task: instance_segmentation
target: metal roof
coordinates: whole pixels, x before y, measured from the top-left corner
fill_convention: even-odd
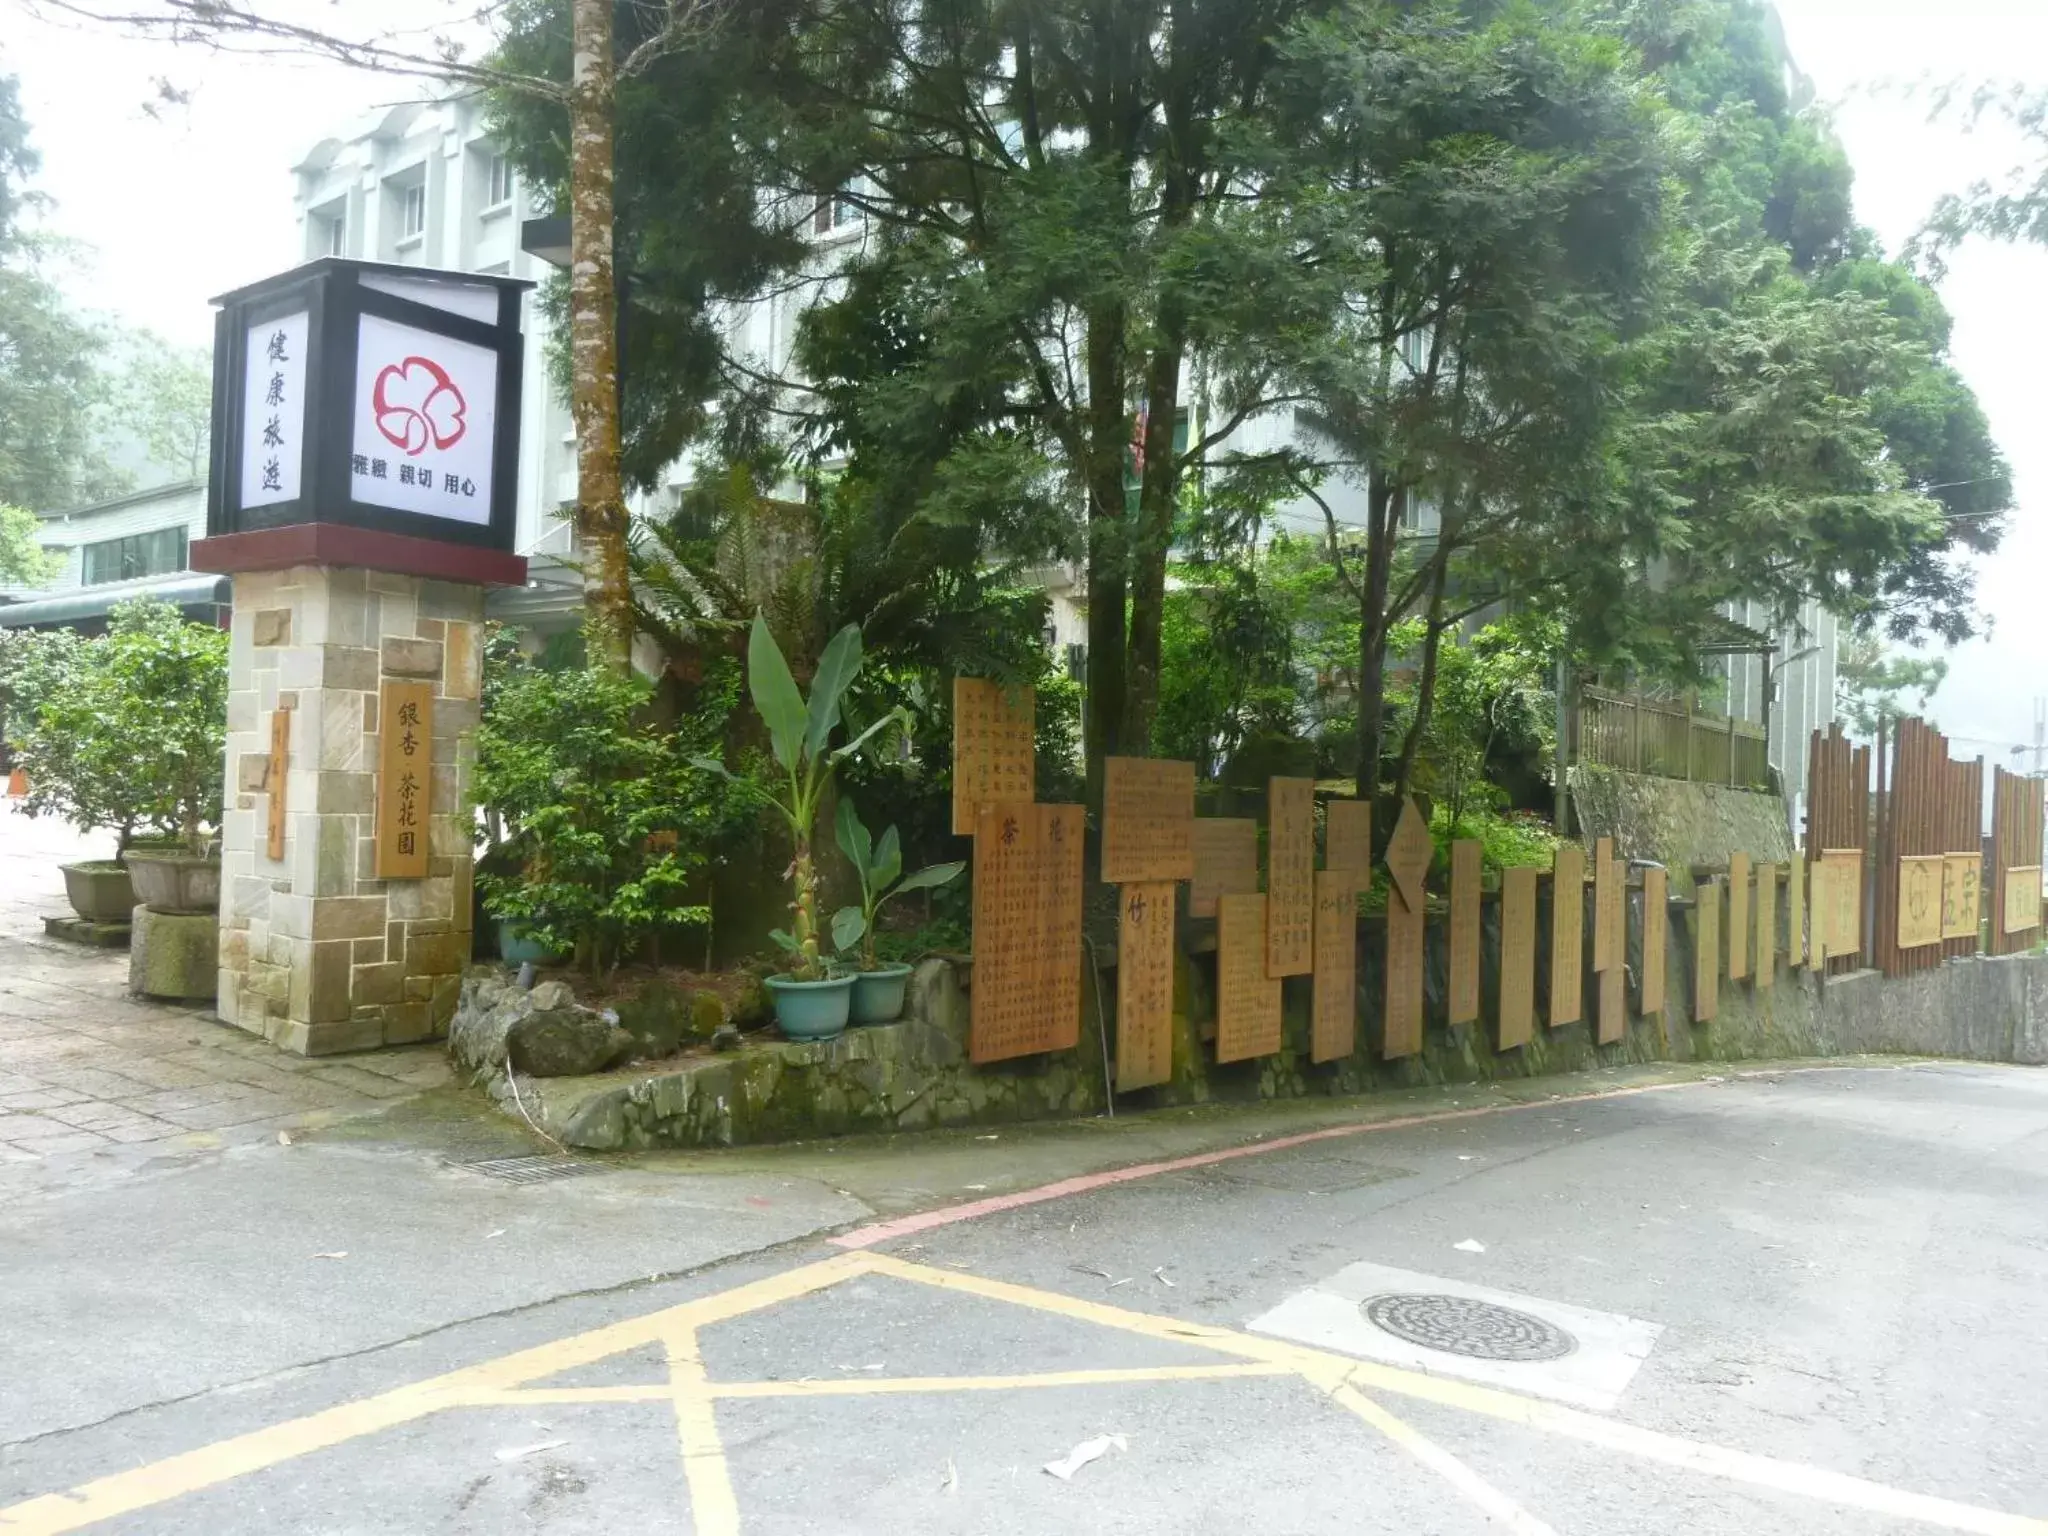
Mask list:
[[[229,577],[190,571],[173,576],[79,588],[49,596],[11,604],[0,604],[0,627],[57,626],[106,617],[112,606],[137,597],[151,597],[183,607],[207,605],[230,606],[232,585]]]

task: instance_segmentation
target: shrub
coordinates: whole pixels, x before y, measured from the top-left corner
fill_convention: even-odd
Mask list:
[[[715,733],[693,718],[671,734],[644,720],[650,685],[598,669],[508,668],[499,680],[479,729],[475,797],[503,831],[494,865],[478,875],[487,911],[557,951],[570,952],[594,974],[617,964],[652,935],[707,924],[711,910],[689,896],[728,817],[727,795],[713,778],[689,765],[690,754],[715,740]]]

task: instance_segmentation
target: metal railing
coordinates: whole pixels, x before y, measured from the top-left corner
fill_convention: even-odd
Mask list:
[[[1586,686],[1579,691],[1574,724],[1574,759],[1629,772],[1754,789],[1768,789],[1771,785],[1765,729],[1753,723],[1699,711],[1687,700],[1645,698]]]

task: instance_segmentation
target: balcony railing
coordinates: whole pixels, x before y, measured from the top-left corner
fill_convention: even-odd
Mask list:
[[[1574,724],[1574,760],[1629,772],[1753,789],[1771,788],[1765,728],[1750,722],[1701,712],[1685,700],[1643,698],[1588,686],[1580,690]]]

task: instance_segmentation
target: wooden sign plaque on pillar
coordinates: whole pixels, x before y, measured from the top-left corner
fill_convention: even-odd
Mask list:
[[[385,681],[380,688],[378,722],[380,739],[376,805],[375,874],[378,879],[427,877],[433,753],[433,684],[422,682]]]
[[[1923,856],[1902,856],[1899,860],[1897,908],[1897,944],[1900,949],[1927,947],[1941,943],[1943,926],[1942,893],[1945,860],[1941,854]]]
[[[1269,781],[1269,818],[1267,898],[1267,974],[1275,978],[1311,972],[1313,965],[1314,869],[1314,830],[1313,779],[1276,777]]]
[[[1324,1063],[1351,1055],[1355,1045],[1358,1006],[1356,976],[1358,929],[1356,917],[1357,888],[1353,870],[1339,869],[1318,872],[1315,877],[1316,901],[1311,1060]]]
[[[1165,1083],[1171,1077],[1175,944],[1175,884],[1164,881],[1127,884],[1121,888],[1118,954],[1116,1073],[1119,1092]]]
[[[1371,801],[1359,799],[1332,799],[1325,802],[1325,868],[1332,871],[1341,870],[1351,871],[1359,877],[1361,890],[1369,884],[1372,865],[1371,848]]]
[[[993,803],[982,807],[975,829],[973,911],[975,962],[970,998],[970,1059],[978,1063],[1073,1047],[1078,1041],[1080,1012],[1082,861],[1083,824],[1080,806]]]
[[[1132,757],[1106,758],[1100,876],[1106,884],[1191,880],[1195,874],[1192,841],[1196,771],[1193,762]]]
[[[286,843],[287,781],[291,716],[290,709],[279,707],[273,711],[271,719],[270,748],[265,781],[267,793],[267,857],[274,861],[284,859]]]
[[[1282,980],[1266,973],[1267,895],[1222,895],[1219,905],[1216,1061],[1222,1063],[1272,1054],[1282,1045]]]
[[[1642,962],[1639,989],[1638,1012],[1645,1016],[1662,1016],[1666,1007],[1668,912],[1668,872],[1662,865],[1645,868],[1643,879]]]
[[[1482,844],[1476,840],[1459,839],[1452,843],[1449,933],[1449,973],[1447,1021],[1454,1025],[1478,1020],[1480,1008]]]
[[[1982,868],[1982,856],[1974,851],[1945,855],[1943,886],[1943,939],[1977,940],[1979,936]]]
[[[1029,685],[1007,686],[987,679],[959,676],[954,681],[952,828],[955,835],[973,835],[980,806],[991,803],[1028,804],[1035,800],[1035,690]]]
[[[1828,959],[1855,957],[1860,959],[1862,951],[1864,853],[1861,848],[1823,849],[1820,864],[1825,871],[1825,905],[1821,902],[1817,885],[1810,921],[1817,925],[1825,924],[1825,954]]]
[[[1426,909],[1419,905],[1411,909],[1398,884],[1389,886],[1386,911],[1385,996],[1382,1057],[1390,1060],[1420,1053],[1423,1042],[1423,982]]]
[[[1750,973],[1748,948],[1750,919],[1751,861],[1746,853],[1737,852],[1730,855],[1728,882],[1728,975],[1731,980],[1746,979]]]
[[[1718,878],[1700,882],[1696,890],[1696,933],[1694,949],[1693,1017],[1695,1022],[1710,1022],[1717,1016],[1720,961],[1720,926],[1722,886]]]
[[[1580,1020],[1583,1012],[1584,850],[1574,844],[1564,844],[1554,854],[1551,938],[1551,979],[1549,1025],[1554,1028]]]
[[[1754,985],[1763,990],[1774,987],[1777,964],[1777,898],[1778,866],[1774,863],[1756,865]]]
[[[1189,916],[1195,918],[1216,918],[1218,897],[1227,894],[1257,894],[1259,886],[1258,825],[1254,818],[1196,818],[1190,831],[1194,873],[1189,895]]]
[[[1504,1050],[1527,1045],[1533,1031],[1534,1007],[1538,869],[1529,866],[1510,867],[1502,871],[1501,977],[1497,1034],[1498,1048]]]
[[[2008,867],[2003,890],[2003,927],[2006,934],[2024,932],[2040,924],[2042,908],[2042,869],[2040,865]]]

